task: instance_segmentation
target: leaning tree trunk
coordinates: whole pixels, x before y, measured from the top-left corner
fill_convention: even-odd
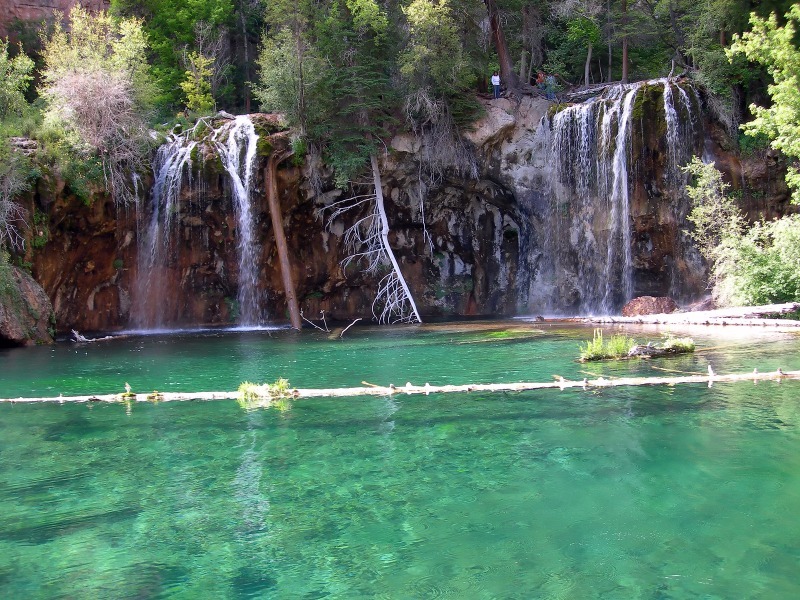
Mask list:
[[[370,157],[374,183],[377,209],[380,216],[381,224],[381,241],[385,254],[390,261],[407,300],[416,318],[417,322],[421,323],[422,321],[413,298],[402,274],[393,252],[389,244],[388,237],[389,229],[388,220],[386,215],[382,190],[382,185],[378,163],[374,153]]]
[[[487,10],[491,32],[500,65],[501,76],[502,80],[508,88],[516,88],[520,85],[517,75],[514,71],[513,64],[504,36],[499,17],[497,6],[495,0],[484,0]]]
[[[585,75],[584,79],[586,88],[590,87],[590,73],[591,65],[592,49],[592,45],[590,41],[588,48],[586,60],[585,65]]]
[[[282,216],[278,194],[277,177],[277,166],[290,155],[288,154],[279,157],[273,152],[269,157],[265,168],[264,175],[267,197],[279,261],[284,290],[292,328],[300,330],[302,326],[301,318],[295,285],[293,280],[286,238],[283,226]]]

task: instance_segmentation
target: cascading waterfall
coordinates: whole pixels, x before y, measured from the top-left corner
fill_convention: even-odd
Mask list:
[[[180,246],[178,216],[182,213],[181,194],[195,186],[193,172],[198,166],[193,164],[192,156],[199,154],[201,142],[194,140],[194,130],[174,135],[157,150],[153,166],[155,180],[147,210],[137,205],[138,223],[138,263],[136,287],[131,313],[131,323],[139,329],[157,329],[166,327],[180,319],[180,309],[167,309],[176,302],[167,302],[175,296],[175,281],[181,281],[185,274],[175,272]],[[255,236],[255,217],[251,199],[253,188],[258,136],[250,117],[245,115],[226,122],[211,132],[207,138],[211,148],[217,153],[229,177],[237,225],[236,238],[239,272],[237,299],[240,326],[252,326],[262,324],[265,317],[258,288],[259,254]]]
[[[253,123],[247,115],[238,116],[227,131],[227,141],[224,143],[218,140],[225,132],[224,128],[217,130],[213,138],[219,155],[226,170],[230,177],[237,218],[237,244],[239,271],[238,301],[240,318],[239,323],[243,326],[260,325],[263,321],[264,317],[258,289],[258,276],[259,270],[258,257],[259,249],[256,244],[255,235],[255,221],[251,202],[253,174],[256,162],[258,136]]]
[[[137,205],[139,246],[136,290],[137,296],[131,310],[131,321],[136,328],[163,328],[166,324],[163,299],[167,293],[168,278],[166,271],[178,251],[173,233],[175,216],[179,211],[180,194],[185,174],[188,179],[188,185],[192,185],[192,152],[198,144],[183,135],[175,135],[158,149],[153,165],[155,181],[151,194],[151,210],[149,220],[144,219],[145,211]]]
[[[549,195],[548,213],[545,217],[541,269],[538,278],[544,288],[550,290],[550,305],[545,307],[555,312],[568,307],[582,314],[611,314],[634,296],[634,243],[632,225],[632,181],[643,174],[637,173],[640,157],[632,155],[642,143],[641,123],[643,102],[639,95],[645,93],[646,86],[663,88],[664,143],[668,154],[662,177],[669,186],[682,186],[686,177],[679,168],[691,158],[698,126],[692,101],[684,88],[666,80],[608,87],[602,96],[565,108],[543,122],[541,129],[549,130],[550,148],[549,177],[544,183],[545,193]]]

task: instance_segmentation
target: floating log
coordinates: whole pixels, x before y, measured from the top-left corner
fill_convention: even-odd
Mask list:
[[[800,321],[796,320],[776,318],[764,318],[765,315],[779,315],[795,313],[800,309],[800,303],[791,303],[745,307],[740,307],[692,312],[643,315],[631,317],[610,316],[587,317],[581,320],[586,323],[605,324],[644,324],[667,325],[715,325],[726,326],[730,325],[747,326],[778,327],[788,329],[800,328]]]
[[[381,386],[364,382],[364,387],[321,389],[293,389],[275,399],[321,398],[328,397],[334,398],[364,396],[390,396],[396,394],[418,395],[423,394],[486,392],[518,392],[542,389],[557,389],[561,390],[573,388],[591,389],[634,386],[672,385],[695,383],[705,383],[710,386],[715,383],[773,381],[800,379],[800,371],[785,371],[779,370],[763,373],[756,371],[750,373],[716,374],[709,370],[708,374],[673,377],[648,377],[607,379],[603,377],[573,381],[559,376],[554,382],[533,382],[431,386],[428,382],[421,386],[408,383],[403,386]],[[242,397],[238,391],[228,392],[163,392],[49,397],[27,398],[0,398],[0,402],[13,403],[33,403],[37,402],[74,403],[103,402],[111,403],[184,401],[199,400],[237,400]],[[264,394],[260,399],[269,401],[268,386],[257,386],[264,389]]]

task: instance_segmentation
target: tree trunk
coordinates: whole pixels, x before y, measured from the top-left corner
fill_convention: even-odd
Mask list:
[[[622,70],[621,79],[623,84],[628,84],[628,44],[627,25],[628,21],[627,12],[628,9],[627,4],[627,0],[622,0],[622,25],[623,29],[622,44]]]
[[[586,60],[585,65],[585,74],[584,79],[585,83],[585,87],[588,88],[590,84],[591,56],[592,58],[592,45],[590,41],[588,48]]]
[[[264,174],[267,197],[280,266],[282,279],[292,328],[300,330],[302,325],[295,285],[293,280],[287,244],[283,225],[282,216],[278,194],[277,177],[277,167],[288,155],[277,157],[274,153],[269,156]]]
[[[520,68],[519,77],[522,83],[526,83],[527,64],[526,59],[527,51],[523,48],[521,51]]]
[[[371,154],[370,158],[373,175],[377,206],[381,221],[381,238],[384,251],[390,261],[409,303],[418,322],[422,322],[415,303],[388,241],[389,226],[385,210],[380,173],[378,163],[375,154]]]
[[[501,80],[505,84],[507,88],[516,88],[520,85],[517,75],[514,71],[513,64],[504,36],[500,23],[497,6],[494,0],[484,0],[487,10],[491,32],[500,65]]]
[[[611,83],[613,78],[612,75],[612,34],[613,30],[612,23],[612,19],[611,0],[607,0],[606,10],[607,12],[607,30],[608,40],[607,75],[605,80],[607,83]]]

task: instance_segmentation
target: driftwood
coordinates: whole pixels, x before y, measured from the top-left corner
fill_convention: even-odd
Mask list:
[[[544,389],[557,389],[561,390],[574,388],[591,389],[634,386],[671,385],[694,383],[705,383],[710,386],[715,383],[795,380],[800,378],[800,371],[777,371],[762,373],[755,370],[751,373],[716,374],[710,368],[708,374],[673,377],[648,377],[607,379],[603,377],[574,381],[558,376],[554,382],[531,382],[432,386],[428,383],[421,386],[408,383],[401,387],[391,384],[387,387],[363,382],[364,387],[321,389],[289,389],[283,398],[307,398],[373,396],[391,396],[395,394],[424,395],[430,394],[484,392],[517,392]],[[126,402],[212,400],[231,400],[240,398],[240,392],[182,392],[146,393],[134,394],[119,394],[25,398],[0,398],[0,402],[21,403],[54,402],[62,403],[109,402],[115,403]],[[263,393],[262,399],[269,403],[269,386],[257,386]]]
[[[77,331],[73,329],[71,341],[78,343],[88,343],[100,341],[105,341],[115,339],[119,339],[127,336],[123,335],[119,335],[115,336],[109,335],[101,337],[93,338],[87,338],[81,334]]]
[[[587,323],[609,324],[706,325],[739,325],[771,327],[796,328],[800,327],[800,321],[787,319],[773,318],[763,318],[767,315],[778,315],[794,313],[800,310],[800,303],[794,303],[720,309],[708,311],[644,315],[632,317],[611,316],[588,317],[580,320]]]

